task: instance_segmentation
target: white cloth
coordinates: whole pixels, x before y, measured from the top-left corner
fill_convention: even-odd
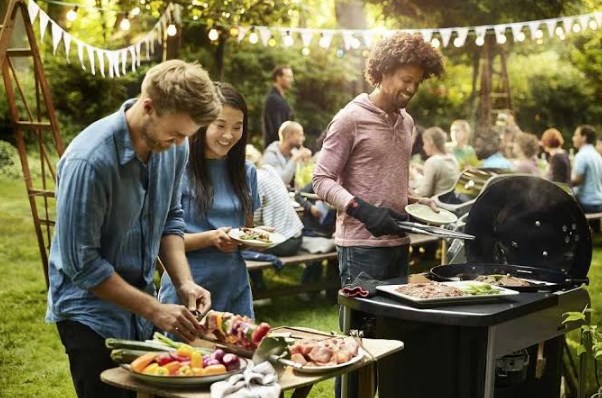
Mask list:
[[[243,373],[234,375],[224,381],[216,382],[211,385],[211,398],[279,398],[281,390],[281,386],[277,383],[278,379],[276,371],[268,361],[253,366],[249,365]]]
[[[313,254],[322,253],[329,253],[335,251],[335,246],[334,239],[327,238],[321,237],[310,237],[304,236],[301,247],[306,251]]]

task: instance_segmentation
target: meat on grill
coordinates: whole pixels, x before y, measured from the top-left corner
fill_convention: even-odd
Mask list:
[[[409,284],[398,287],[396,291],[403,294],[417,298],[427,299],[432,298],[459,297],[467,295],[468,294],[455,287],[445,285],[435,282],[430,282],[428,283],[421,283]]]
[[[333,338],[322,340],[303,339],[295,343],[290,347],[291,359],[292,360],[308,367],[331,366],[347,362],[357,355],[359,350],[359,345],[354,339],[346,337],[345,338],[333,337]]]
[[[483,275],[476,278],[475,280],[481,282],[487,283],[493,285],[499,286],[503,286],[526,287],[531,286],[531,283],[526,280],[512,276],[508,274],[506,275]]]

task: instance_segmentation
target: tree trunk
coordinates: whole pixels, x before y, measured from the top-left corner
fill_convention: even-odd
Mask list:
[[[224,70],[224,56],[227,37],[225,37],[226,33],[222,34],[224,35],[220,35],[219,41],[215,53],[216,78],[219,82],[223,80]]]

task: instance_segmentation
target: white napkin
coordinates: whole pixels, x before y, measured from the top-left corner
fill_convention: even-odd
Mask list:
[[[227,380],[214,383],[211,386],[211,398],[279,398],[281,390],[281,386],[277,383],[278,379],[276,371],[268,361],[253,366],[249,365],[243,373],[233,375]]]
[[[322,253],[329,253],[335,250],[335,246],[334,239],[327,238],[321,237],[310,237],[304,236],[302,243],[302,249],[308,252],[313,254]]]

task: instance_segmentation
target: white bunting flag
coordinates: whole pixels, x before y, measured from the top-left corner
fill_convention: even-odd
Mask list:
[[[70,47],[72,39],[71,35],[69,33],[65,32],[63,32],[63,41],[65,50],[66,58],[67,63],[70,63]]]
[[[53,55],[56,55],[56,52],[59,44],[61,40],[63,31],[60,26],[53,21],[51,21],[51,33],[52,39]]]
[[[354,37],[352,32],[347,30],[343,30],[342,35],[343,42],[344,44],[345,50],[347,50],[351,49]]]
[[[121,67],[122,67],[121,71],[124,76],[126,75],[127,71],[127,50],[122,50],[120,51],[121,55]]]
[[[27,8],[28,10],[28,12],[32,25],[35,20],[40,10],[39,6],[32,0],[30,0],[30,1]]]
[[[86,45],[86,48],[92,74],[94,75],[96,74],[95,72],[96,70],[95,65],[94,48],[90,46]]]
[[[478,26],[476,27],[475,28],[475,32],[476,38],[480,40],[484,40],[486,34],[487,28],[487,26]]]
[[[246,34],[249,30],[251,28],[244,26],[239,26],[238,29],[237,41],[240,42],[243,40]]]
[[[545,22],[548,32],[548,36],[551,38],[553,38],[555,34],[556,20],[554,19],[549,19],[545,21]]]
[[[135,72],[136,68],[136,52],[134,46],[127,47],[130,54],[131,62],[131,71],[134,72]]]
[[[107,52],[108,68],[108,72],[109,78],[114,78],[115,74],[114,73],[114,62],[113,51],[109,51]]]
[[[469,30],[468,28],[456,28],[456,32],[457,36],[455,40],[454,39],[454,44],[457,48],[458,47],[464,46]]]
[[[588,15],[583,15],[579,17],[579,22],[581,26],[582,30],[590,29],[589,28],[589,24],[590,16]]]
[[[452,33],[452,29],[450,28],[443,28],[438,30],[442,40],[443,47],[447,47],[447,46],[449,43]]]
[[[373,44],[374,40],[374,32],[372,31],[364,31],[363,33],[363,37],[364,43],[367,48],[371,48]]]
[[[97,56],[99,63],[99,70],[103,78],[104,76],[105,78],[105,51],[98,49],[97,48],[96,55]]]
[[[531,38],[534,40],[537,39],[537,31],[539,30],[540,22],[538,21],[532,21],[528,23],[528,26],[531,34]]]
[[[142,42],[138,42],[136,45],[135,50],[136,48],[136,53],[137,67],[140,67],[141,61],[141,48]]]
[[[514,42],[518,42],[522,40],[523,39],[522,34],[523,36],[522,30],[524,26],[524,25],[519,23],[515,23],[510,25],[512,31],[513,37]]]
[[[78,56],[82,69],[87,70],[84,61],[84,50],[83,46],[84,46],[82,42],[76,39],[77,48]]]
[[[506,39],[505,36],[506,25],[502,25],[496,25],[494,26],[494,30],[496,37],[496,41],[501,44],[505,42]]]
[[[311,44],[312,38],[313,40],[314,31],[309,29],[302,29],[300,32],[301,37],[302,41],[304,47],[309,47]]]
[[[573,19],[569,17],[565,18],[562,19],[565,34],[569,34],[571,31],[572,26],[573,22]]]
[[[41,42],[43,42],[49,20],[49,18],[47,14],[42,10],[39,11],[40,23],[40,30]]]
[[[322,32],[319,42],[320,47],[325,48],[329,48],[331,44],[334,34],[334,32],[330,30],[327,30]]]
[[[259,37],[263,45],[266,46],[268,45],[268,42],[271,37],[271,33],[270,30],[266,27],[259,27],[255,29],[259,32]]]
[[[432,38],[433,32],[431,29],[423,29],[419,31],[422,35],[425,42],[430,42]]]

